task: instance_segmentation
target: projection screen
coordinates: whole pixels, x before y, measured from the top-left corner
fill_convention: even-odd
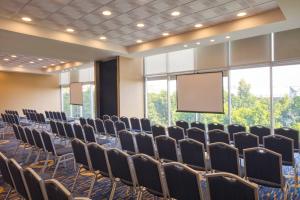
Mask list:
[[[190,112],[213,113],[224,113],[223,96],[223,72],[214,72],[212,73],[202,73],[194,74],[178,75],[176,83],[177,85],[177,112]]]
[[[83,105],[83,101],[82,88],[82,83],[76,82],[70,84],[70,104],[75,105]]]

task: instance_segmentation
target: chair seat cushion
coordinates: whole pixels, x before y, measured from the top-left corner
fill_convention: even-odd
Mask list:
[[[72,148],[59,148],[61,149],[57,149],[56,152],[58,156],[61,156],[66,154],[74,152],[72,150]]]

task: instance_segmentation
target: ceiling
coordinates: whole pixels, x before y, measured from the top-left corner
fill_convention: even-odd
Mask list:
[[[247,16],[255,15],[278,7],[276,0],[173,0],[0,0],[0,17],[24,23],[21,19],[24,16],[32,18],[32,22],[26,22],[34,25],[51,30],[63,32],[68,28],[72,28],[76,32],[70,33],[81,37],[95,39],[99,40],[99,36],[105,36],[109,42],[124,46],[134,45],[138,39],[144,41],[150,41],[156,39],[161,38],[163,32],[167,32],[171,35],[182,33],[187,31],[194,30],[194,25],[200,23],[205,27],[237,19],[236,14],[241,11],[247,12]],[[106,17],[101,13],[106,10],[110,10],[112,14]],[[178,16],[171,16],[172,11],[178,11],[182,14]],[[145,26],[141,28],[136,27],[137,23],[143,23]]]

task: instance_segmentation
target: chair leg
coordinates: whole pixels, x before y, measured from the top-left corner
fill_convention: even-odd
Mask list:
[[[115,180],[113,183],[112,190],[110,195],[109,200],[113,200],[113,199],[115,192],[117,184],[117,183]]]
[[[20,143],[19,143],[13,155],[15,156],[20,146]]]
[[[41,171],[42,174],[44,174],[46,168],[47,168],[50,155],[51,154],[47,153],[46,159],[43,167]]]
[[[53,178],[54,178],[59,165],[61,161],[61,158],[63,157],[59,157],[54,171],[52,177]]]
[[[75,178],[73,185],[71,189],[71,191],[72,193],[74,189],[77,181],[78,177],[79,176],[81,167],[79,167],[76,175]]]
[[[28,163],[31,156],[34,150],[32,146],[31,150],[25,160],[25,163]]]
[[[38,150],[38,154],[34,162],[35,163],[37,163],[39,159],[41,152],[41,150]]]
[[[94,187],[95,182],[97,178],[97,174],[95,174],[92,180],[90,188],[89,187],[88,198],[90,198],[91,197],[92,191]]]
[[[11,186],[7,194],[6,195],[6,196],[4,200],[7,200],[11,193],[12,190]]]

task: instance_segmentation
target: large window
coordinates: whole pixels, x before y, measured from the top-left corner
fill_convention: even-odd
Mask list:
[[[61,91],[62,105],[62,109],[66,114],[67,116],[71,116],[71,112],[70,97],[70,88],[68,87],[61,87]]]

